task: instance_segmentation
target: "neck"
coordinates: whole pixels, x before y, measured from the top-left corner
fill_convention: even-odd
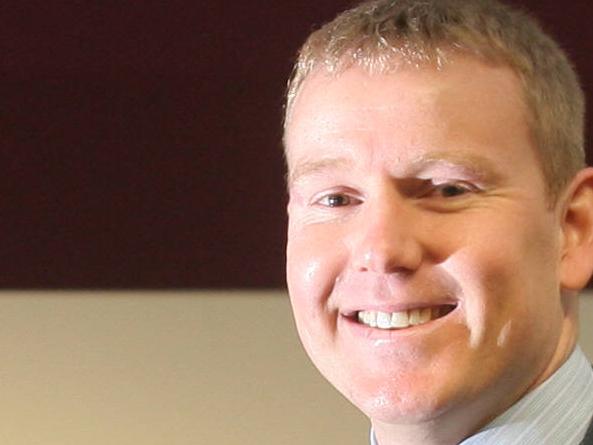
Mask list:
[[[422,422],[405,424],[393,424],[372,420],[373,429],[379,445],[454,445],[458,444],[477,431],[491,420],[480,421],[480,416],[468,416],[466,412],[473,412],[470,410],[464,411],[464,413],[448,413],[437,418]]]

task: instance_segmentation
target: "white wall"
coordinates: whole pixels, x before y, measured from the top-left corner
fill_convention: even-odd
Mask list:
[[[170,445],[208,444],[225,445],[286,445],[328,443],[350,445],[366,443],[368,422],[319,377],[302,352],[295,334],[287,298],[284,294],[223,292],[214,294],[186,293],[5,293],[0,298],[0,395],[0,443],[15,445],[92,445],[117,444]],[[585,350],[593,358],[593,298],[587,298],[583,306],[583,337]]]

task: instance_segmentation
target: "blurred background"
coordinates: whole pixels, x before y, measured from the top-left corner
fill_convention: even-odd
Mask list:
[[[0,288],[55,289],[95,289],[280,288],[284,286],[285,194],[281,140],[283,92],[296,51],[309,32],[352,3],[344,0],[219,2],[214,0],[122,1],[4,1],[0,7],[0,145],[2,165]],[[590,97],[593,80],[593,30],[589,22],[593,8],[588,2],[514,1],[530,9],[560,41],[575,63]]]
[[[364,444],[368,433],[368,422],[321,378],[303,354],[296,336],[284,287],[285,202],[281,133],[283,93],[296,51],[308,33],[353,2],[340,0],[223,2],[212,0],[182,1],[7,1],[0,3],[0,190],[0,395],[0,443],[13,445],[144,444],[293,445],[322,443]],[[558,38],[577,66],[589,98],[593,95],[593,27],[589,24],[593,6],[589,2],[513,1],[533,11]],[[582,296],[582,346],[593,361],[593,297]]]

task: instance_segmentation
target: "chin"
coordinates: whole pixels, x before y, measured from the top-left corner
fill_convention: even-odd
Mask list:
[[[393,374],[389,377],[378,375],[354,378],[346,385],[334,382],[337,389],[352,403],[368,417],[374,420],[394,424],[419,423],[431,421],[438,417],[455,405],[456,394],[451,394],[445,389],[452,386],[437,382],[437,378],[420,373],[410,375],[400,374]]]
[[[390,424],[418,424],[431,421],[440,416],[446,409],[447,405],[435,395],[422,392],[404,394],[387,391],[383,391],[375,394],[361,395],[352,398],[352,403],[368,417],[372,420]]]

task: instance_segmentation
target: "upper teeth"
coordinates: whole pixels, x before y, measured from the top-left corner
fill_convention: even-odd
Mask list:
[[[394,312],[368,311],[358,311],[358,321],[366,325],[376,328],[384,329],[405,328],[413,325],[417,325],[425,323],[439,317],[440,313],[439,308],[425,308],[421,309],[413,309],[408,311]]]

